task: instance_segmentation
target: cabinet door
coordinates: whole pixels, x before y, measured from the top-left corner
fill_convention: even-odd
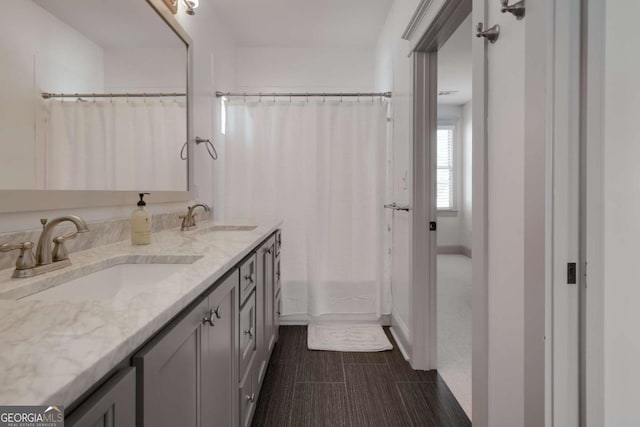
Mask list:
[[[135,427],[136,417],[136,395],[135,368],[126,368],[119,371],[93,394],[65,420],[65,426],[70,427]]]
[[[143,427],[173,426],[200,427],[201,394],[200,390],[201,368],[203,356],[205,350],[202,343],[203,327],[203,319],[208,313],[208,300],[204,299],[176,320],[133,358],[133,363],[138,373],[138,426]]]
[[[255,292],[251,294],[251,295],[240,310],[240,320],[239,339],[240,343],[239,368],[240,377],[243,377],[253,357],[256,353],[256,301]]]
[[[203,362],[203,376],[202,380],[203,400],[203,412],[202,425],[210,427],[237,425],[234,421],[235,412],[234,407],[234,399],[237,382],[234,373],[234,363],[238,298],[239,271],[235,269],[235,272],[222,282],[209,296],[209,315],[212,319],[213,324],[206,322],[204,336],[207,350]]]

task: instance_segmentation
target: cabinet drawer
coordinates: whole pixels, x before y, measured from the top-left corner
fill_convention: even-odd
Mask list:
[[[135,368],[126,368],[119,371],[94,393],[65,420],[65,425],[69,427],[93,427],[97,426],[112,427],[135,427],[136,419],[136,387]]]
[[[250,426],[252,414],[257,400],[257,393],[255,387],[255,358],[252,358],[249,365],[245,376],[243,377],[239,387],[239,412],[240,425],[244,427]]]
[[[242,308],[240,312],[240,326],[239,331],[240,335],[239,339],[240,343],[239,367],[240,377],[242,378],[253,356],[256,352],[256,295],[254,291],[251,295]]]
[[[256,285],[257,274],[256,255],[254,254],[244,262],[240,268],[240,301],[242,305],[244,302],[251,293]]]

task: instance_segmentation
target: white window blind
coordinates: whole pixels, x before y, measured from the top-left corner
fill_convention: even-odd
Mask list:
[[[454,186],[454,166],[453,161],[454,157],[453,152],[453,136],[454,128],[451,126],[439,126],[437,134],[437,209],[445,210],[454,209],[454,198],[453,194]]]

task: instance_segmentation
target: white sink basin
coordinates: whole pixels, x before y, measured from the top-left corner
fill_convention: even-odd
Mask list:
[[[185,264],[133,264],[125,263],[111,266],[87,275],[80,277],[21,298],[22,301],[37,300],[61,300],[112,299],[125,289],[138,288],[152,285],[187,267]]]

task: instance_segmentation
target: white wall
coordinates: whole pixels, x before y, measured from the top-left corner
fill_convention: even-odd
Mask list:
[[[102,48],[31,1],[6,2],[0,18],[0,91],[0,189],[32,189],[40,187],[43,182],[40,174],[42,167],[38,167],[38,162],[42,160],[36,135],[36,121],[39,116],[39,91],[56,92],[100,92],[103,88],[103,52]]]
[[[218,153],[219,160],[213,161],[207,154],[204,146],[196,146],[195,183],[196,198],[213,206],[214,218],[223,218],[223,211],[221,202],[224,189],[224,147],[225,139],[220,130],[220,115],[221,101],[215,97],[215,91],[232,91],[236,89],[237,58],[236,45],[230,31],[221,20],[211,2],[201,2],[195,16],[189,16],[182,12],[178,17],[180,22],[190,35],[194,42],[193,67],[194,89],[194,134],[203,138],[212,138]]]
[[[219,130],[219,103],[213,96],[216,89],[234,90],[235,86],[236,57],[235,44],[230,32],[219,19],[210,2],[203,2],[198,9],[196,16],[187,16],[184,12],[184,6],[180,2],[180,10],[177,19],[189,34],[194,44],[193,72],[194,76],[194,126],[196,135],[206,138],[213,138],[222,159],[224,139]],[[96,221],[128,217],[136,201],[132,199],[131,206],[122,206],[52,211],[39,211],[5,214],[0,214],[0,233],[12,231],[32,229],[39,227],[39,218],[56,216],[71,213],[82,215],[87,221]],[[196,197],[207,203],[213,203],[214,186],[223,185],[223,181],[217,178],[214,162],[204,152],[204,147],[197,147],[195,165],[195,181]],[[172,212],[184,208],[184,203],[154,204],[151,195],[148,207],[152,213]],[[24,38],[26,22],[20,22],[7,12],[1,15],[16,22],[21,27],[10,34],[20,34]],[[31,4],[31,1],[10,2],[6,6],[13,5]],[[214,218],[219,217],[214,204]],[[0,31],[4,31],[7,27],[1,25]],[[102,70],[104,64],[100,63],[98,68]]]
[[[243,91],[282,92],[295,91],[314,91],[318,92],[341,91],[371,91],[374,85],[374,54],[373,49],[331,49],[309,48],[257,48],[243,47],[238,49],[238,90]]]
[[[606,7],[604,70],[605,74],[604,157],[604,394],[605,426],[627,427],[640,425],[637,384],[640,378],[640,313],[638,306],[640,295],[637,266],[638,262],[638,243],[640,236],[640,170],[639,166],[640,152],[640,57],[629,52],[637,52],[637,46],[640,39],[636,30],[636,18],[640,12],[640,4],[635,0],[607,0]]]
[[[186,88],[187,68],[187,53],[185,47],[171,48],[155,48],[146,47],[142,48],[107,48],[104,52],[104,82],[105,92],[185,92]]]
[[[393,187],[391,200],[403,205],[410,203],[411,184],[412,110],[412,81],[413,59],[407,56],[410,43],[400,38],[419,1],[415,0],[396,0],[393,4],[378,40],[375,55],[375,77],[376,91],[393,91],[392,106],[392,177]],[[410,281],[410,237],[409,232],[410,214],[398,212],[393,215],[392,230],[392,263],[391,272],[392,294],[392,326],[402,344],[410,351],[411,314],[410,309],[411,294]]]

